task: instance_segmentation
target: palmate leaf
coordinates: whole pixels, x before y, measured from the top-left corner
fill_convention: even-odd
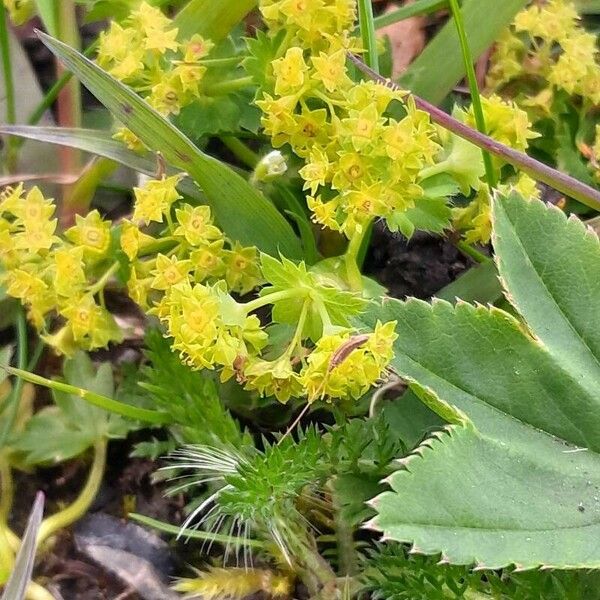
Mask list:
[[[403,462],[403,468],[387,478],[391,488],[371,501],[378,513],[370,524],[392,539],[413,544],[415,551],[431,554],[440,553],[447,562],[494,568],[514,564],[524,569],[539,566],[600,568],[600,385],[596,377],[597,331],[591,329],[600,317],[600,298],[595,277],[600,259],[598,239],[575,220],[537,201],[527,202],[513,195],[493,199],[494,239],[499,269],[511,300],[528,321],[531,333],[521,321],[498,309],[437,300],[431,305],[416,300],[387,302],[369,318],[398,321],[398,337],[392,366],[431,408],[454,423],[427,440]]]
[[[246,245],[253,245],[270,254],[281,253],[291,258],[301,258],[301,245],[291,226],[263,194],[225,164],[199,150],[190,140],[131,90],[78,52],[65,44],[43,33],[38,33],[44,44],[57,56],[106,107],[117,119],[132,131],[151,149],[162,154],[167,163],[187,173],[198,183],[214,213],[217,221],[230,237]]]

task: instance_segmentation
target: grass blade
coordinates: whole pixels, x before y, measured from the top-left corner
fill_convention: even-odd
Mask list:
[[[374,24],[376,30],[398,22],[412,17],[430,14],[447,6],[449,0],[422,0],[408,5],[403,6],[392,12],[382,14],[374,19]]]
[[[37,546],[37,538],[39,529],[42,521],[44,505],[44,493],[38,492],[33,506],[31,511],[26,529],[15,563],[12,573],[5,587],[4,592],[0,600],[23,600],[30,581],[35,561],[35,557]]]
[[[457,32],[451,20],[432,41],[412,64],[399,81],[402,86],[411,90],[417,95],[434,104],[440,103],[465,74]],[[466,32],[474,58],[478,58],[497,38],[503,28],[509,24],[517,13],[527,4],[527,0],[465,0],[462,7]]]
[[[374,71],[379,72],[379,65],[377,47],[377,42],[375,30],[372,4],[371,0],[358,0],[358,9],[360,30],[363,48],[366,50],[365,61]]]
[[[162,154],[167,163],[188,173],[200,186],[203,191],[219,225],[234,239],[246,245],[255,245],[263,252],[273,255],[280,253],[292,259],[299,259],[302,255],[301,246],[290,225],[265,196],[230,168],[216,159],[203,153],[183,134],[131,90],[74,49],[45,34],[37,32],[45,45],[57,56],[106,107],[116,118],[132,131],[151,149]]]

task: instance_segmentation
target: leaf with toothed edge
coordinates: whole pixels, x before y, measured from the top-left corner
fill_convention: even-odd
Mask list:
[[[413,552],[440,554],[445,562],[497,569],[514,563],[520,570],[538,567],[571,568],[600,568],[600,387],[593,374],[581,375],[599,358],[597,332],[590,329],[600,318],[600,282],[592,278],[599,268],[598,239],[581,224],[540,203],[515,196],[494,198],[494,241],[498,265],[508,297],[527,320],[529,327],[500,309],[434,300],[433,305],[413,299],[406,302],[387,300],[364,319],[371,326],[376,319],[398,321],[393,368],[429,407],[453,424],[428,439],[400,463],[402,467],[385,481],[392,487],[371,501],[378,514],[368,525],[383,532],[385,538],[413,544]],[[567,358],[557,352],[561,342],[570,344]],[[560,285],[560,275],[568,273],[565,284]],[[545,313],[536,307],[536,299],[545,307]],[[581,299],[574,297],[581,288]]]
[[[38,32],[40,39],[56,55],[106,107],[111,113],[153,151],[161,152],[167,163],[187,173],[198,183],[205,195],[218,223],[231,238],[247,245],[254,245],[264,252],[273,255],[280,253],[292,259],[299,259],[302,255],[301,245],[291,226],[263,194],[225,164],[199,150],[187,137],[131,90],[74,49],[42,32]]]

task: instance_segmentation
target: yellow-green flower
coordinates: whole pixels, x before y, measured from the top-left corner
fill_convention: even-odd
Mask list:
[[[105,257],[110,247],[111,237],[111,221],[104,221],[97,210],[93,210],[84,217],[80,215],[76,215],[76,224],[65,232],[65,237],[72,242],[83,247],[86,258],[90,258],[96,260]]]
[[[176,175],[169,177],[164,176],[159,180],[149,180],[141,187],[134,188],[135,202],[133,220],[147,224],[152,221],[163,222],[163,216],[170,211],[173,203],[182,197],[178,192],[176,187],[183,175]]]
[[[176,211],[176,218],[179,225],[174,231],[174,235],[183,237],[191,246],[199,246],[215,240],[221,239],[223,235],[220,229],[214,226],[210,207],[204,205],[193,207],[186,204]]]

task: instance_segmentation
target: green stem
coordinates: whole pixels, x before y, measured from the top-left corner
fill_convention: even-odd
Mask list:
[[[23,380],[17,379],[9,397],[2,407],[2,412],[6,409],[8,413],[2,423],[2,427],[0,431],[0,451],[5,447],[7,439],[13,429],[18,412],[23,386]],[[26,369],[27,361],[27,324],[25,314],[23,309],[19,308],[16,321],[18,352],[17,364],[19,369]]]
[[[208,89],[204,90],[207,96],[227,95],[236,92],[253,84],[253,78],[250,76],[246,76],[240,78],[228,80],[216,83],[209,87]]]
[[[16,109],[14,79],[11,59],[9,30],[4,6],[0,4],[0,50],[2,57],[2,65],[6,102],[6,111],[5,118],[7,124],[16,124]],[[16,167],[16,147],[11,137],[7,144],[7,150],[6,163],[9,172],[13,172]]]
[[[26,600],[55,600],[55,598],[47,589],[40,585],[34,582],[30,582],[27,588],[26,595]]]
[[[233,136],[220,136],[221,141],[234,155],[241,162],[253,170],[261,159],[258,155],[239,139]]]
[[[379,72],[379,65],[377,49],[377,42],[376,38],[372,4],[372,0],[358,0],[359,23],[363,47],[366,52],[365,54],[366,64],[376,72]]]
[[[3,452],[0,452],[0,529],[4,529],[6,527],[13,503],[14,495],[14,487],[11,467]]]
[[[380,15],[374,19],[374,24],[376,30],[398,22],[415,16],[426,15],[441,9],[447,6],[449,0],[421,0],[414,3],[401,7],[394,11]]]
[[[112,174],[119,167],[118,163],[107,158],[102,158],[98,157],[91,162],[71,189],[70,196],[72,203],[77,206],[79,212],[86,212],[89,208],[98,187],[101,182]]]
[[[490,261],[490,258],[484,254],[478,251],[474,248],[465,242],[461,240],[455,243],[458,249],[478,263],[482,264]]]
[[[359,259],[363,243],[363,239],[367,236],[370,230],[370,223],[364,224],[361,232],[356,234],[350,239],[344,258],[348,282],[352,290],[358,291],[362,291],[363,285],[362,275],[359,266]]]
[[[299,296],[303,292],[296,288],[295,288],[267,294],[242,305],[247,314],[265,306],[284,300]]]
[[[60,93],[57,102],[58,122],[61,127],[80,128],[82,121],[81,87],[79,81],[74,78],[68,82]],[[81,42],[76,14],[75,0],[56,0],[58,39],[78,51],[81,50]],[[73,222],[75,214],[87,212],[89,205],[77,202],[73,186],[65,186],[63,190],[63,200],[60,206],[60,221],[65,226],[69,226]],[[67,146],[59,148],[59,154],[62,173],[73,175],[79,173],[81,166],[81,154],[79,150]],[[57,74],[60,78],[65,68],[57,61]]]
[[[76,500],[64,509],[47,518],[42,521],[38,534],[38,545],[40,545],[52,535],[59,530],[67,527],[82,517],[87,511],[93,502],[97,494],[103,477],[106,461],[107,441],[104,439],[97,441],[94,445],[94,456],[92,465],[85,485]]]
[[[121,264],[117,261],[112,264],[96,283],[88,289],[88,294],[94,295],[103,290],[109,280],[118,270]]]
[[[461,48],[465,70],[469,85],[474,115],[477,128],[480,133],[487,135],[487,131],[481,98],[474,66],[474,62],[465,30],[463,15],[459,5],[458,0],[449,0],[450,7],[457,31]],[[482,149],[483,161],[484,161],[487,183],[492,190],[497,184],[495,172],[491,156],[486,150]]]
[[[339,573],[343,576],[352,576],[356,574],[358,566],[354,542],[353,528],[341,514],[341,506],[339,502],[333,484],[332,487],[332,495],[334,507],[334,513],[335,533],[338,550],[339,562]]]
[[[136,420],[157,425],[161,425],[169,422],[169,416],[158,411],[140,408],[114,400],[111,398],[65,383],[48,379],[21,369],[3,366],[0,366],[0,368],[4,368],[7,372],[31,383],[61,392],[74,395],[79,397],[91,404],[109,412],[113,413]]]
[[[233,57],[213,59],[203,59],[197,62],[202,65],[208,67],[220,67],[235,66],[240,64],[247,56],[235,56]]]
[[[225,544],[232,544],[257,548],[265,548],[265,543],[259,540],[244,538],[244,539],[226,535],[190,529],[184,531],[183,536],[193,539],[198,539],[212,541]],[[173,525],[142,515],[135,513],[129,513],[128,517],[138,522],[163,532],[178,535],[182,533],[180,527]]]

